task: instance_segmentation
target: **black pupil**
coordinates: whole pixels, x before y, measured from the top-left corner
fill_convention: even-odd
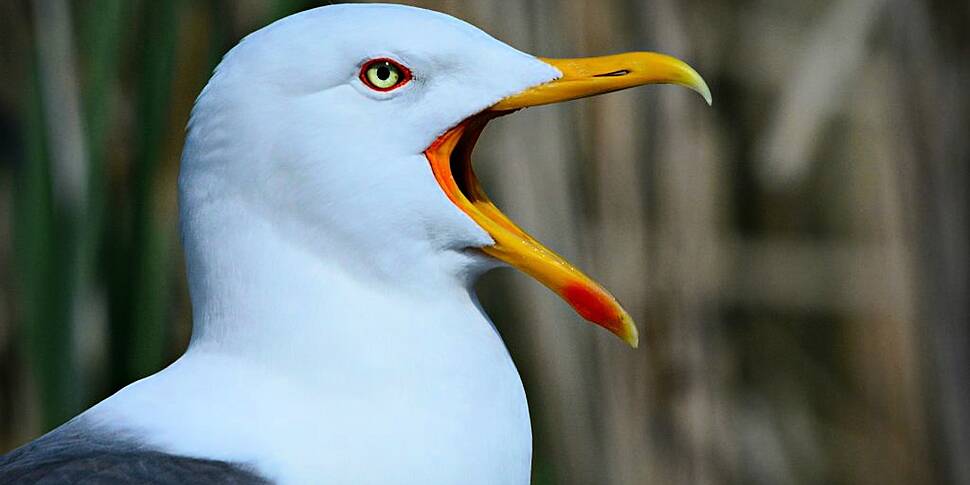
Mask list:
[[[377,76],[380,80],[385,81],[390,77],[391,73],[390,69],[386,64],[378,67],[376,73]]]

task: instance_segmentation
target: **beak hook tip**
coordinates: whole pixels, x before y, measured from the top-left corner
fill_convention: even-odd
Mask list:
[[[712,106],[712,94],[710,89],[704,80],[700,77],[700,82],[698,88],[696,90],[704,99],[708,105],[708,106]]]

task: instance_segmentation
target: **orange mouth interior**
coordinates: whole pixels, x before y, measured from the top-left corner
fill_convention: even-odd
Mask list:
[[[471,156],[474,146],[486,124],[491,120],[510,112],[489,110],[469,118],[441,135],[425,152],[437,182],[450,200],[493,238],[495,244],[480,248],[484,253],[505,262],[530,275],[559,295],[583,318],[608,330],[635,347],[638,342],[637,330],[630,317],[611,294],[560,256],[540,243],[514,223],[491,202],[473,171]]]

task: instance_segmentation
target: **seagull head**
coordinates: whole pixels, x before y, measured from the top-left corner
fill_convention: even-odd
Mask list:
[[[639,52],[584,59],[548,59],[526,54],[453,17],[422,9],[392,5],[336,5],[310,10],[277,22],[250,35],[228,53],[199,98],[193,111],[180,177],[180,204],[191,273],[194,245],[218,245],[211,237],[193,237],[197,218],[211,219],[229,211],[211,208],[216,200],[231,200],[252,215],[271,222],[277,235],[317,258],[340,264],[361,277],[414,286],[435,278],[469,281],[483,270],[504,263],[525,272],[563,298],[579,315],[637,346],[637,330],[628,314],[605,289],[516,225],[490,201],[472,170],[471,155],[476,141],[489,120],[525,108],[655,83],[681,84],[700,93],[710,102],[709,90],[699,75],[685,63],[663,54]]]

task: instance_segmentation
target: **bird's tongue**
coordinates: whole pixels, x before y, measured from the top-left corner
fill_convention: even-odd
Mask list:
[[[612,332],[634,347],[638,345],[638,332],[630,317],[613,296],[594,281],[561,257],[536,240],[516,225],[491,202],[478,181],[472,169],[471,152],[486,123],[491,119],[504,113],[486,112],[466,120],[439,137],[425,152],[435,177],[448,198],[491,236],[495,244],[481,248],[486,254],[505,262],[530,275],[560,296],[583,318]]]

